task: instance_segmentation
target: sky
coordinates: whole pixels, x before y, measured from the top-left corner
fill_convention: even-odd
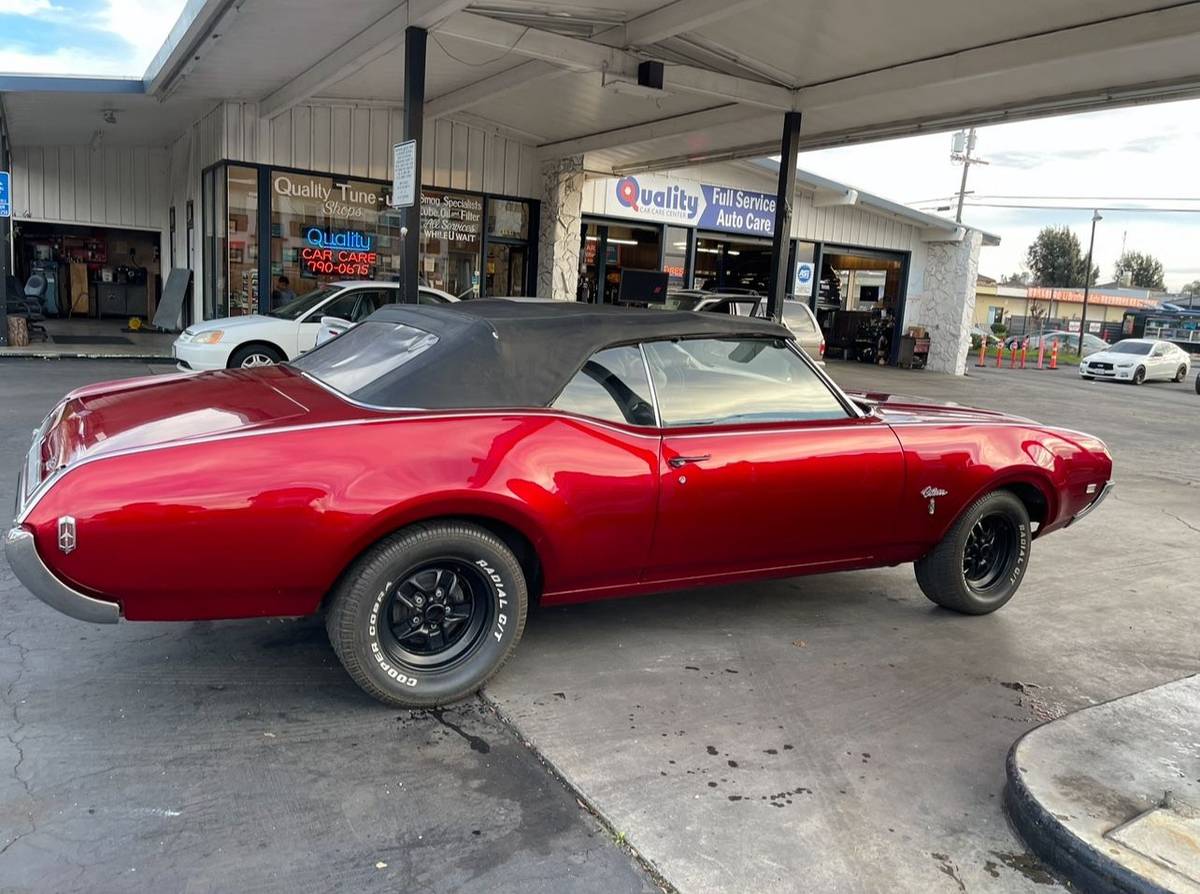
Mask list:
[[[185,0],[0,0],[0,73],[80,74],[141,77],[177,19]]]
[[[996,278],[1021,270],[1027,248],[1043,225],[1069,225],[1086,250],[1093,205],[1192,208],[1200,212],[1200,201],[1178,201],[1200,196],[1200,99],[993,126],[979,129],[976,154],[990,164],[971,167],[964,222],[1000,236],[1002,245],[982,250],[979,272]],[[185,0],[0,0],[0,72],[142,76],[178,17]],[[801,168],[931,212],[954,201],[962,169],[950,159],[950,134],[938,134],[800,154]],[[1123,247],[1153,254],[1164,264],[1168,289],[1200,279],[1200,213],[1104,211],[1096,233],[1095,259],[1103,281],[1113,278],[1113,266]],[[1004,204],[1025,203],[1076,206],[1075,210],[1043,210],[982,207],[982,203]],[[991,198],[996,196],[1083,197],[1078,200]]]
[[[1093,206],[1192,208],[1197,213],[1102,211],[1103,220],[1097,224],[1094,263],[1100,267],[1101,281],[1110,281],[1122,247],[1155,255],[1164,264],[1166,285],[1173,290],[1200,277],[1200,101],[1191,100],[992,126],[978,129],[976,154],[990,164],[971,167],[963,222],[999,236],[1002,245],[981,250],[980,273],[997,278],[1021,270],[1027,248],[1044,225],[1067,225],[1075,232],[1086,254]],[[802,153],[798,167],[918,208],[953,217],[953,210],[936,212],[936,207],[955,204],[963,169],[950,159],[951,135],[939,134]],[[1040,210],[972,207],[972,203],[1074,205],[1079,210]],[[1089,197],[1079,200],[989,198],[994,196]],[[1116,201],[1132,197],[1150,197],[1151,201]]]

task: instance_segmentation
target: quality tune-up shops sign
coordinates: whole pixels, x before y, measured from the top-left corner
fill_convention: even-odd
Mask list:
[[[605,181],[604,214],[717,231],[767,237],[773,234],[777,198],[770,194],[732,187],[718,186],[651,175],[625,177]]]

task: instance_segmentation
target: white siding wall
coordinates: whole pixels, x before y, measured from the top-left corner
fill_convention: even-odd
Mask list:
[[[218,157],[375,179],[391,179],[391,147],[403,137],[402,109],[384,105],[316,103],[298,105],[267,121],[258,117],[256,104],[228,102],[218,110],[224,129]],[[536,194],[536,152],[533,146],[515,140],[498,131],[444,119],[425,124],[422,180],[425,185],[534,198]]]
[[[166,148],[147,147],[19,146],[12,149],[13,216],[17,222],[23,219],[72,224],[162,230],[166,227],[169,157]]]

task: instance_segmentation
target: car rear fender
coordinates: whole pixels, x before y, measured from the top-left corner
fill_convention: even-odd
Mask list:
[[[472,491],[458,494],[444,494],[407,501],[378,514],[367,529],[349,545],[343,558],[343,575],[375,544],[394,533],[416,524],[453,520],[475,523],[500,537],[517,557],[526,573],[527,582],[532,593],[541,580],[544,567],[555,567],[556,560],[552,538],[547,536],[539,522],[524,504],[495,494]]]

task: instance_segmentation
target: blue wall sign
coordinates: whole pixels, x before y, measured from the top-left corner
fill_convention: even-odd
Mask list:
[[[704,184],[653,174],[620,177],[606,181],[604,198],[605,212],[613,215],[730,233],[769,237],[773,234],[777,198],[771,194],[731,187]]]
[[[0,218],[7,218],[11,217],[11,186],[10,173],[7,171],[0,171]]]

